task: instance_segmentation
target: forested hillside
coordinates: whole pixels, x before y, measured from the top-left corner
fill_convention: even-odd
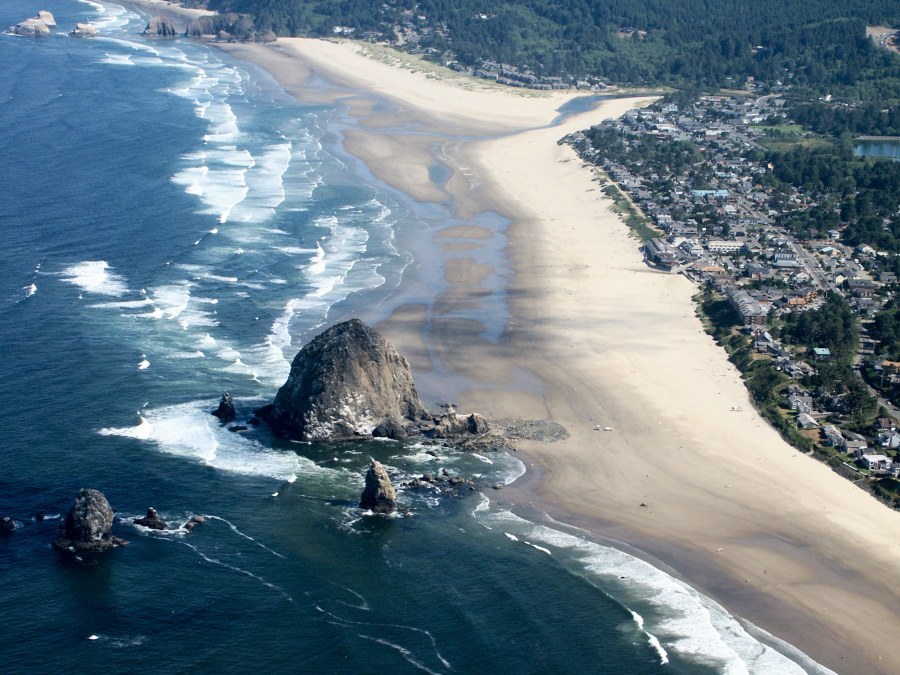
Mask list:
[[[866,24],[900,25],[900,4],[893,0],[608,0],[419,0],[388,0],[384,3],[361,0],[207,0],[210,9],[252,14],[259,31],[272,30],[281,35],[325,35],[338,26],[352,28],[357,36],[368,31],[390,40],[403,33],[415,47],[440,59],[453,58],[468,66],[487,59],[528,67],[536,74],[570,77],[598,76],[615,83],[717,86],[742,85],[748,75],[766,83],[780,83],[857,98],[871,99],[870,87],[891,80],[900,85],[898,58],[865,37]]]

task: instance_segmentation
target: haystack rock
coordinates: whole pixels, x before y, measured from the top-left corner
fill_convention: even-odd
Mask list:
[[[361,497],[360,508],[370,510],[374,512],[388,514],[396,510],[396,492],[383,465],[377,461],[373,460],[365,476],[365,488]]]
[[[98,33],[96,27],[89,23],[76,23],[75,27],[70,34],[75,37],[96,37]]]
[[[407,361],[377,332],[356,318],[333,326],[315,338],[300,351],[293,361],[288,379],[278,392],[273,403],[257,411],[257,415],[268,422],[276,434],[293,439],[322,442],[371,437],[374,429],[385,420],[393,418],[402,427],[418,428],[418,422],[431,417],[420,401]]]
[[[25,20],[16,25],[9,28],[8,32],[13,34],[27,36],[46,36],[50,34],[50,29],[55,28],[57,24],[52,14],[48,11],[40,11],[36,16]]]
[[[110,534],[113,521],[113,510],[104,495],[99,490],[82,488],[60,526],[60,536],[52,543],[57,549],[74,553],[93,553],[124,545],[128,543]]]
[[[156,37],[175,37],[177,33],[174,23],[169,17],[156,16],[151,18],[142,34],[145,36]]]

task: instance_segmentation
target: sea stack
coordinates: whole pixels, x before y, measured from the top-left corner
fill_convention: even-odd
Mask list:
[[[370,510],[376,513],[388,514],[396,511],[396,492],[383,465],[377,461],[373,460],[365,476],[365,488],[361,497],[360,508]]]
[[[169,17],[155,16],[149,21],[142,34],[149,37],[175,37],[177,33],[174,23]]]
[[[257,411],[257,415],[266,421],[276,434],[295,440],[322,442],[347,440],[371,437],[376,427],[393,429],[399,434],[405,427],[418,428],[419,421],[431,418],[418,396],[407,361],[377,332],[357,318],[333,326],[316,337],[299,352],[293,361],[287,381],[279,390],[273,403]],[[388,425],[381,424],[389,419],[394,421]]]
[[[226,390],[223,394],[216,410],[212,412],[212,415],[220,419],[223,423],[232,420],[237,416],[232,398]]]
[[[82,553],[94,553],[121,546],[127,543],[111,534],[114,513],[108,501],[100,491],[82,487],[60,526],[60,535],[53,543],[54,547],[61,551],[65,551],[77,554]]]

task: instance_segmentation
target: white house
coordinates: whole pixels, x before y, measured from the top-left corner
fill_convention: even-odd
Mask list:
[[[879,454],[865,454],[859,459],[863,466],[874,472],[886,472],[890,470],[892,462],[887,456]]]

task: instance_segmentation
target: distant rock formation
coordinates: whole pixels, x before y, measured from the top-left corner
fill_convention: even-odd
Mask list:
[[[403,440],[409,435],[401,422],[397,418],[389,417],[378,424],[372,431],[372,436],[376,438],[387,438],[395,440]]]
[[[75,27],[70,34],[75,37],[96,37],[98,33],[96,27],[89,23],[76,23]]]
[[[365,488],[361,497],[360,508],[370,510],[376,513],[390,514],[397,509],[396,492],[383,465],[377,461],[373,460],[365,476]]]
[[[100,552],[112,548],[124,545],[128,543],[112,535],[113,511],[108,501],[102,493],[94,489],[82,488],[60,526],[60,535],[53,543],[54,547],[61,551],[67,551],[75,554]]]
[[[481,414],[476,413],[465,415],[457,413],[451,405],[445,414],[436,420],[433,437],[448,439],[464,435],[483,435],[491,429],[488,422]]]
[[[234,26],[240,21],[240,17],[236,14],[226,14],[224,15],[207,15],[198,17],[190,21],[187,26],[185,32],[185,36],[190,37],[217,36],[221,33],[231,33]]]
[[[227,13],[227,14],[201,16],[189,22],[184,33],[186,37],[214,37],[220,41],[263,42],[273,42],[277,40],[275,33],[270,30],[257,30],[254,24],[253,17],[248,14]]]
[[[383,421],[393,419],[401,426],[418,427],[419,422],[431,417],[420,401],[408,364],[380,334],[356,318],[333,326],[315,338],[300,351],[293,361],[288,379],[278,392],[273,403],[255,412],[267,422],[276,434],[297,440],[331,441],[370,437]]]
[[[18,35],[27,36],[46,36],[50,34],[50,30],[57,26],[54,16],[48,11],[39,11],[37,16],[27,19],[14,26],[9,27],[7,32]]]
[[[211,413],[223,422],[229,421],[237,417],[232,398],[227,391],[223,393],[218,406],[218,408]]]
[[[134,519],[134,524],[157,530],[163,530],[167,529],[167,523],[161,519],[156,511],[153,507],[148,507],[146,516],[145,517]]]
[[[174,23],[170,17],[156,16],[151,18],[141,35],[152,37],[175,37],[177,33]]]
[[[202,515],[193,515],[189,520],[184,526],[185,529],[192,532],[195,526],[206,522],[206,518]]]

